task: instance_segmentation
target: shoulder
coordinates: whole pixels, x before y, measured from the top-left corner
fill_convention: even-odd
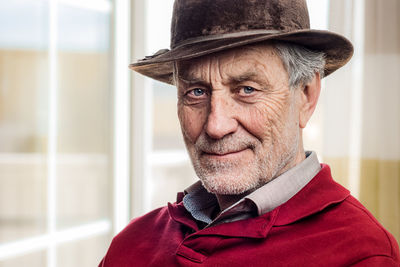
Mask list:
[[[352,264],[351,265],[351,266],[356,267],[379,267],[383,266],[388,267],[396,267],[400,266],[400,263],[391,257],[386,256],[382,255],[376,255],[378,256],[374,256],[368,257]]]
[[[132,237],[135,237],[136,239],[144,233],[158,231],[162,228],[164,228],[167,223],[170,219],[167,207],[161,207],[150,212],[144,215],[131,220],[129,224],[118,234],[113,238],[113,243],[118,242],[123,242],[127,240],[131,241]]]
[[[380,259],[391,260],[399,265],[399,249],[395,239],[374,217],[361,203],[351,196],[349,191],[333,181],[328,167],[324,165],[316,177],[311,180],[309,184],[291,199],[280,207],[279,216],[276,222],[277,226],[284,226],[291,232],[293,243],[300,237],[302,241],[299,245],[307,247],[312,255],[319,255],[327,262],[337,263],[330,266],[350,266],[357,263]]]
[[[154,210],[144,215],[134,219],[119,233],[114,237],[111,243],[109,250],[121,251],[126,249],[137,243],[140,244],[145,244],[142,242],[146,242],[150,236],[161,232],[162,229],[166,224],[169,218],[168,213],[167,207],[163,207]]]
[[[118,234],[114,237],[107,252],[100,265],[101,266],[134,266],[135,262],[137,263],[144,259],[149,259],[148,251],[153,251],[156,246],[155,245],[154,240],[160,240],[161,235],[165,234],[165,228],[169,223],[168,207],[163,207],[154,210],[140,217],[134,219]],[[146,266],[143,264],[139,264],[138,266]]]
[[[356,229],[358,233],[363,234],[366,236],[372,236],[379,240],[380,240],[380,245],[385,245],[390,248],[393,242],[394,242],[394,238],[378,221],[359,201],[352,196],[348,196],[342,204],[342,208],[338,210],[343,212],[343,219],[350,224],[351,224],[352,228]]]
[[[341,242],[344,246],[351,250],[351,252],[358,255],[358,260],[359,264],[366,262],[381,260],[388,261],[393,261],[400,265],[399,252],[399,248],[395,239],[377,220],[357,199],[350,195],[342,202],[327,209],[326,211],[340,234]],[[378,265],[369,265],[373,267]]]
[[[358,200],[351,196],[349,191],[333,180],[328,165],[322,165],[322,169],[303,190],[299,192],[297,196],[293,197],[292,204],[288,206],[292,212],[294,207],[304,212],[298,212],[299,216],[296,218],[304,218],[311,234],[316,233],[322,238],[324,244],[329,244],[330,251],[334,252],[337,257],[345,257],[352,262],[356,262],[368,258],[378,256],[388,257],[399,263],[399,249],[396,240]]]

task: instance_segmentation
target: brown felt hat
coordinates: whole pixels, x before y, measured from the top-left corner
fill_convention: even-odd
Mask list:
[[[171,49],[163,49],[151,56],[146,57],[130,65],[131,69],[151,78],[167,83],[172,84],[173,65],[174,61],[186,60],[245,45],[271,40],[285,41],[301,45],[309,49],[324,52],[326,56],[325,77],[347,63],[353,54],[353,47],[350,41],[344,37],[335,33],[323,30],[316,30],[310,29],[309,17],[307,8],[306,0],[175,0],[171,25]]]

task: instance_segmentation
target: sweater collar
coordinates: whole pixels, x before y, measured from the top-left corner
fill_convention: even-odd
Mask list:
[[[325,164],[321,164],[322,167],[319,173],[301,190],[287,202],[280,206],[278,218],[275,222],[275,226],[289,224],[321,211],[329,206],[342,202],[345,199],[350,195],[349,191],[337,183],[332,179],[330,167]]]

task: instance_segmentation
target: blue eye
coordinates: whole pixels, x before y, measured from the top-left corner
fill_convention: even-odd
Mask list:
[[[195,96],[201,96],[205,94],[203,93],[205,93],[203,89],[197,88],[195,89],[192,90],[192,91]]]
[[[256,90],[252,87],[248,86],[244,86],[243,88],[243,92],[246,94],[250,94],[254,92]]]

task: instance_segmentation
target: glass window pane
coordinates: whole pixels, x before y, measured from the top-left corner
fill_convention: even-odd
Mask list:
[[[2,48],[6,48],[22,50],[42,50],[48,48],[48,34],[49,30],[48,23],[48,1],[44,0],[40,1],[24,0],[15,0],[11,1],[2,1],[0,7],[0,45]]]
[[[177,115],[177,89],[173,86],[154,81],[153,84],[154,95],[153,102],[153,150],[184,150],[185,148]]]
[[[106,235],[92,238],[85,240],[63,244],[58,246],[57,253],[57,267],[83,266],[81,267],[97,266],[103,257],[106,253],[109,244],[111,240],[111,236]]]
[[[176,200],[177,193],[182,191],[192,184],[197,181],[197,179],[193,169],[189,161],[185,161],[177,164],[166,165],[162,166],[154,166],[152,169],[152,179],[149,187],[151,188],[151,195],[150,197],[151,201],[150,205],[151,209],[157,208],[165,205],[169,202],[175,202]]]
[[[112,186],[109,173],[110,169],[110,159],[105,155],[63,155],[58,158],[58,180],[57,195],[58,199],[57,208],[57,226],[59,230],[67,227],[76,226],[80,224],[106,218],[111,218],[111,204],[112,206],[111,192]]]
[[[99,219],[111,217],[110,207],[112,203],[111,194],[111,165],[112,98],[111,82],[112,64],[110,53],[110,12],[78,8],[60,5],[58,10],[59,22],[58,29],[59,33],[58,74],[58,118],[57,197],[57,228],[64,228]]]
[[[48,54],[46,48],[48,28],[48,21],[47,17],[48,7],[46,1],[3,1],[0,5],[0,243],[32,236],[45,232],[46,204],[46,163],[47,137]]]
[[[24,255],[13,258],[7,259],[3,261],[0,261],[0,267],[17,267],[28,266],[32,267],[37,266],[45,267],[46,265],[46,260],[47,256],[45,251],[40,251],[42,252],[38,252]]]

